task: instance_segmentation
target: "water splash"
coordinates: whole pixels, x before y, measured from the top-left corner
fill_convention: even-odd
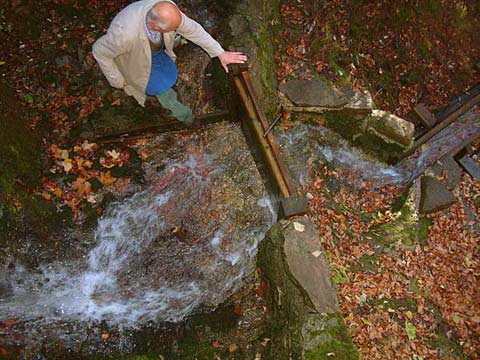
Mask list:
[[[200,307],[214,308],[241,287],[243,278],[254,270],[254,260],[259,242],[276,219],[276,215],[263,187],[260,177],[246,147],[227,147],[228,137],[213,141],[204,149],[201,137],[188,140],[191,152],[179,158],[165,159],[166,166],[159,172],[150,172],[149,186],[143,191],[121,202],[113,203],[99,220],[95,232],[96,245],[85,259],[47,264],[32,272],[19,265],[3,280],[3,286],[9,289],[7,296],[0,299],[0,320],[12,318],[24,322],[30,328],[48,325],[45,331],[51,331],[55,322],[75,321],[87,323],[104,321],[112,326],[125,327],[137,327],[152,322],[179,322]],[[212,155],[214,148],[232,157],[227,160],[218,154]],[[235,138],[242,137],[240,130],[231,130]],[[152,151],[159,154],[163,151],[152,144]],[[215,216],[210,215],[216,209]]]
[[[301,185],[303,185],[308,181],[309,177],[306,164],[309,162],[318,161],[326,163],[332,163],[336,166],[344,169],[348,169],[358,182],[365,181],[370,181],[375,182],[379,185],[390,183],[400,183],[405,180],[405,175],[400,169],[380,163],[379,161],[370,158],[360,151],[350,146],[346,140],[342,139],[339,135],[324,127],[301,124],[294,129],[279,134],[280,141],[286,150],[287,155],[287,159],[289,166],[296,175]]]

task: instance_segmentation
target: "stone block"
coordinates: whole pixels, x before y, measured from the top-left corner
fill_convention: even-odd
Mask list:
[[[373,110],[371,115],[367,121],[367,129],[372,133],[376,134],[387,142],[394,142],[406,148],[410,147],[413,143],[414,139],[414,132],[415,128],[413,124],[397,116],[382,110]]]
[[[420,205],[419,212],[423,214],[433,213],[447,208],[451,205],[456,202],[456,198],[450,193],[445,184],[442,183],[434,177],[428,176],[423,176],[421,179],[421,192]]]
[[[318,79],[310,80],[292,80],[278,86],[282,96],[281,99],[285,108],[289,108],[295,111],[299,110],[309,112],[316,112],[321,113],[332,110],[337,110],[343,108],[362,109],[373,110],[373,102],[371,96],[368,91],[362,92],[356,92],[348,88],[335,88]]]
[[[320,240],[318,231],[307,216],[287,220],[283,220],[273,226],[261,244],[258,257],[259,265],[268,282],[267,300],[271,310],[271,323],[270,330],[271,344],[267,358],[276,359],[324,359],[334,352],[340,359],[359,359],[358,353],[348,334],[342,317],[339,313],[335,289],[331,284],[329,267]]]
[[[463,172],[461,168],[458,164],[453,157],[447,154],[441,158],[438,162],[442,169],[446,174],[446,181],[445,183],[448,189],[451,190],[458,184],[461,178]]]

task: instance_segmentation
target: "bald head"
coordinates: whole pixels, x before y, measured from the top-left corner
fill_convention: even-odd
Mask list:
[[[163,33],[172,31],[176,30],[179,26],[181,22],[182,16],[180,11],[174,3],[163,1],[156,4],[151,8],[147,14],[147,23],[149,27],[153,30],[158,31]]]

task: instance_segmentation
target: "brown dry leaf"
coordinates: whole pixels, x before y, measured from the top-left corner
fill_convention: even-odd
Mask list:
[[[147,151],[140,151],[140,153],[139,154],[142,159],[146,159],[150,157],[151,155],[151,153]]]
[[[92,188],[91,183],[87,181],[82,177],[78,177],[72,184],[72,189],[76,191],[78,196],[82,197],[83,196],[87,197],[86,196],[92,193]]]
[[[238,348],[238,346],[234,343],[233,343],[229,345],[228,349],[230,353],[231,353],[235,352]]]
[[[58,187],[57,186],[53,192],[56,197],[61,197],[63,193],[62,189]]]
[[[97,177],[100,182],[105,186],[109,186],[116,182],[117,180],[118,179],[112,176],[110,171],[105,172],[107,173],[101,172],[100,176]]]
[[[101,338],[104,340],[110,339],[108,338],[110,337],[109,333],[104,332],[104,333],[101,334]]]
[[[111,168],[115,166],[114,160],[111,158],[107,158],[101,157],[100,160],[99,159],[101,165],[106,168]]]
[[[51,195],[50,194],[46,192],[42,192],[41,197],[42,195],[42,198],[48,201],[52,200],[51,199]]]
[[[221,343],[217,340],[213,342],[212,345],[214,348],[218,348],[217,349],[222,347]]]
[[[113,186],[116,192],[123,192],[127,190],[131,182],[131,179],[129,178],[118,178],[118,179]]]

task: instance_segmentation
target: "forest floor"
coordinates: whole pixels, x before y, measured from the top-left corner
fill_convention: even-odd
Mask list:
[[[311,208],[327,248],[340,298],[341,310],[355,342],[365,359],[480,359],[480,319],[475,311],[480,308],[480,285],[479,236],[465,212],[464,202],[479,215],[478,199],[480,186],[465,174],[455,193],[459,201],[448,210],[427,216],[423,221],[429,224],[427,233],[417,232],[407,245],[391,251],[374,254],[368,238],[373,227],[392,223],[398,215],[393,205],[401,189],[387,188],[376,191],[367,188],[355,191],[349,186],[332,196],[322,182],[342,176],[341,170],[324,169],[319,171],[309,190],[313,196]],[[282,32],[276,56],[280,81],[317,76],[330,82],[370,90],[377,108],[388,110],[400,116],[408,115],[415,103],[424,102],[431,110],[444,106],[457,95],[479,81],[480,43],[480,3],[476,1],[450,1],[434,0],[410,2],[398,1],[309,0],[282,0]],[[128,1],[68,0],[42,1],[33,11],[31,6],[17,0],[0,7],[0,74],[13,88],[31,114],[30,127],[42,136],[44,176],[37,191],[45,200],[70,209],[74,215],[87,208],[100,215],[103,205],[95,201],[96,192],[105,187],[116,187],[120,190],[129,184],[128,171],[115,171],[124,167],[134,154],[120,146],[100,147],[88,142],[76,140],[72,132],[87,121],[88,116],[101,106],[118,106],[129,101],[119,92],[111,90],[104,81],[91,54],[91,46],[106,28],[111,18]],[[366,215],[362,216],[354,209],[361,209]],[[23,206],[12,198],[14,206]]]
[[[341,169],[316,170],[316,179],[308,190],[314,195],[310,205],[331,263],[333,279],[337,285],[342,313],[363,359],[480,359],[480,319],[476,311],[480,306],[479,278],[480,274],[478,221],[479,211],[480,184],[465,174],[454,192],[458,202],[447,210],[416,219],[414,228],[406,230],[402,224],[408,216],[408,205],[399,206],[395,200],[405,189],[390,187],[375,190],[367,184],[360,190],[348,185],[350,175]],[[455,97],[480,81],[480,4],[476,1],[445,1],[437,0],[410,2],[396,1],[377,2],[373,1],[333,0],[328,1],[282,0],[281,5],[281,26],[284,30],[278,43],[276,56],[279,80],[319,78],[336,85],[370,90],[376,107],[408,118],[414,106],[420,101],[432,110],[445,106]],[[340,180],[347,183],[333,193],[327,184]]]

